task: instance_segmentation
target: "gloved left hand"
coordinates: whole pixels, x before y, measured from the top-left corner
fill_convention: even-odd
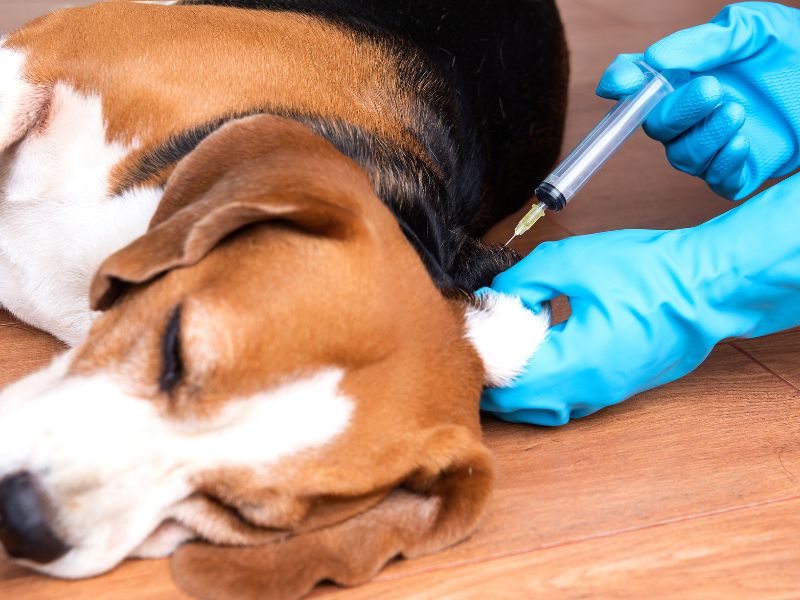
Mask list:
[[[800,325],[800,174],[777,185],[726,214],[697,227],[667,232],[632,230],[596,234],[544,244],[512,268],[496,277],[492,289],[520,297],[529,310],[540,311],[542,303],[562,294],[569,297],[573,313],[568,321],[553,328],[522,374],[509,388],[485,390],[481,407],[508,421],[557,426],[688,374],[702,362],[718,342],[728,337],[756,337]]]
[[[783,177],[800,168],[800,10],[768,2],[743,2],[726,7],[709,23],[677,32],[650,46],[644,54],[645,61],[662,72],[678,71],[689,75],[689,81],[662,101],[645,122],[646,133],[664,144],[671,164],[678,169],[703,178],[716,193],[736,201],[749,195],[770,178]],[[615,99],[632,93],[642,85],[642,73],[632,62],[640,55],[620,55],[607,70],[598,87],[598,95]]]

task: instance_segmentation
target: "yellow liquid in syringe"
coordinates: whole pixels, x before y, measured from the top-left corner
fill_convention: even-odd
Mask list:
[[[542,202],[537,203],[539,204],[534,205],[530,211],[524,215],[515,228],[513,235],[503,247],[507,247],[514,238],[524,234],[537,222],[545,215],[546,205]]]

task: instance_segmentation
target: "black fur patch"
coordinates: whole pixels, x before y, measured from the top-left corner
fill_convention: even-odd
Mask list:
[[[196,149],[201,142],[218,129],[231,120],[231,118],[220,118],[220,119],[180,133],[171,137],[166,143],[145,154],[139,161],[136,167],[120,185],[118,190],[122,192],[131,189],[170,168]]]

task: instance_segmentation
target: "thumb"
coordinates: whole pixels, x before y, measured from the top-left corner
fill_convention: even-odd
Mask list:
[[[604,98],[616,100],[637,92],[645,83],[644,73],[633,61],[642,58],[642,54],[623,54],[616,57],[603,74],[596,90],[597,95]]]
[[[760,12],[748,6],[732,5],[724,9],[709,23],[676,32],[650,46],[645,53],[645,61],[658,70],[677,69],[704,72],[737,61],[749,58],[761,50],[770,36],[764,34],[772,29],[771,24]],[[754,35],[758,28],[760,35]]]
[[[566,332],[566,327],[562,324],[551,329],[543,344],[530,359],[524,372],[509,386],[502,388],[486,388],[480,401],[482,410],[489,411],[504,421],[550,426],[564,425],[573,417],[585,416],[598,409],[593,406],[594,390],[581,390],[575,379],[579,380],[580,365],[575,365],[571,356],[576,353],[580,354],[585,341],[576,339]],[[593,400],[587,403],[581,400],[587,391]],[[571,339],[565,341],[564,335]],[[582,345],[576,347],[575,341]],[[566,352],[569,347],[573,352]]]
[[[518,296],[529,310],[537,311],[541,304],[565,294],[567,285],[564,275],[563,261],[559,256],[560,242],[548,242],[541,245],[511,268],[495,277],[492,287],[495,291],[509,295]]]

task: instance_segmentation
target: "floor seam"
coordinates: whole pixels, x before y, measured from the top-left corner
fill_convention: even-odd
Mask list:
[[[800,392],[800,387],[799,387],[787,379],[760,360],[734,342],[734,343],[729,344],[734,348],[768,372],[776,377],[797,392]]]
[[[569,236],[573,237],[578,235],[567,228],[559,222],[554,220],[550,222],[555,226],[564,232]]]
[[[414,572],[378,579],[374,582],[382,582],[398,581],[410,577],[422,576],[442,571],[458,568],[474,566],[498,560],[503,560],[534,553],[612,538],[640,531],[646,531],[694,521],[700,521],[719,516],[760,508],[776,506],[800,501],[800,494],[788,497],[750,503],[738,506],[725,508],[671,518],[647,525],[620,529],[600,533],[573,540],[543,545],[539,547],[502,553],[473,560],[466,560],[449,564],[444,564]]]

